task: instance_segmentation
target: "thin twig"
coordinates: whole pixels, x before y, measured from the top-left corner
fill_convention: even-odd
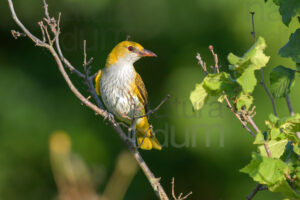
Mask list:
[[[25,33],[21,33],[17,31],[13,30],[11,30],[12,36],[16,39],[18,39],[20,37],[26,37],[26,34]]]
[[[138,149],[141,148],[142,145],[145,139],[148,135],[148,131],[153,128],[152,127],[152,126],[151,124],[145,133],[141,142],[137,147]],[[136,121],[136,120],[135,119],[135,121]]]
[[[188,194],[183,197],[182,198],[183,193],[180,193],[178,197],[176,197],[175,192],[175,179],[173,176],[171,184],[172,186],[172,196],[174,200],[184,200],[188,198],[192,193],[192,191],[188,193]]]
[[[277,113],[275,104],[274,99],[270,93],[267,87],[266,86],[264,76],[263,68],[260,69],[261,73],[261,80],[260,84],[262,85],[270,100],[272,105],[273,111],[275,116],[278,116]],[[255,12],[250,12],[251,16],[252,26],[252,30],[251,34],[254,40],[255,43],[256,41],[256,36],[255,29],[254,18]],[[251,200],[253,198],[263,185],[259,184],[258,184],[256,188],[253,191],[247,198],[247,200]],[[249,120],[251,124],[252,121],[252,127],[256,130],[257,134],[259,130],[253,120],[251,116],[248,116],[248,120]],[[264,147],[267,153],[268,157],[272,157],[271,153],[268,146],[267,142],[264,142]]]
[[[247,200],[249,200],[253,199],[255,195],[256,195],[258,191],[260,191],[261,186],[262,188],[262,184],[258,184],[251,193],[251,194],[246,197]]]
[[[255,122],[254,121],[251,116],[247,115],[247,120],[248,118],[249,123],[254,129],[256,132],[256,133],[260,133],[260,131],[257,126]],[[268,156],[269,157],[271,158],[272,156],[268,145],[267,142],[264,142],[264,147]]]
[[[263,87],[268,96],[268,97],[270,100],[272,105],[273,111],[275,116],[279,116],[277,114],[277,112],[275,104],[274,99],[270,93],[267,87],[266,86],[264,76],[263,68],[260,69],[261,73],[261,81],[260,83]],[[252,24],[252,30],[251,34],[254,40],[255,43],[256,41],[256,34],[255,29],[254,18],[255,12],[250,12],[251,16]]]
[[[135,119],[142,118],[150,115],[154,113],[159,110],[164,103],[171,97],[169,93],[160,103],[157,107],[152,110],[149,110],[146,114],[138,116],[134,116]]]
[[[288,94],[287,93],[285,97],[286,101],[286,102],[288,106],[289,111],[291,116],[294,116],[295,114],[291,103],[290,98]]]
[[[202,68],[205,73],[205,75],[208,75],[209,73],[207,69],[206,63],[203,61],[200,55],[200,53],[197,53],[196,58],[198,60],[198,64],[200,64]]]
[[[256,36],[255,29],[254,18],[255,12],[251,11],[250,14],[251,14],[252,24],[252,30],[251,34],[254,40],[255,43],[256,41]]]
[[[85,81],[88,87],[89,91],[89,92],[94,100],[96,101],[97,106],[103,109],[104,107],[102,103],[95,90],[94,85],[92,79],[89,78],[89,73],[88,66],[92,63],[93,59],[92,56],[88,62],[87,62],[86,45],[86,40],[84,40],[83,56],[84,58],[83,66],[85,74]],[[107,116],[105,119],[108,118]]]
[[[276,108],[274,99],[270,93],[267,87],[266,86],[264,78],[264,75],[263,68],[261,68],[261,80],[260,84],[262,85],[270,100],[272,105],[274,115],[277,116],[278,116]]]

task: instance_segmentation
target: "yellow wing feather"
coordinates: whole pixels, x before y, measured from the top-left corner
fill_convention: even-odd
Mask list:
[[[138,73],[136,73],[135,82],[136,87],[136,91],[135,91],[138,96],[138,97],[144,106],[146,106],[148,102],[148,94],[145,86],[143,81],[141,77]]]
[[[99,70],[96,76],[95,81],[95,87],[96,93],[100,96],[101,96],[100,89],[100,84],[101,72],[103,71]]]

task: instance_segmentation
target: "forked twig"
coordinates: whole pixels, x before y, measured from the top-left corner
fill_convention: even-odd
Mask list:
[[[146,117],[158,111],[161,107],[171,96],[169,93],[160,103],[159,105],[152,110],[149,110],[146,114],[138,116],[134,116],[135,119]]]
[[[175,192],[175,179],[173,176],[172,180],[171,185],[172,183],[172,196],[174,200],[184,200],[188,198],[192,193],[192,191],[187,194],[187,195],[183,196],[182,197],[183,193],[180,193],[178,197],[176,197]]]

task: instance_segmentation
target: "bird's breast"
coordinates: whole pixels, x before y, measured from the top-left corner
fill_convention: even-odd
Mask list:
[[[126,69],[112,69],[106,68],[102,73],[100,81],[101,96],[105,105],[109,111],[116,115],[120,119],[124,121],[130,121],[133,115],[133,111],[138,107],[140,107],[140,103],[138,98],[133,89],[134,86],[135,74],[137,72]]]

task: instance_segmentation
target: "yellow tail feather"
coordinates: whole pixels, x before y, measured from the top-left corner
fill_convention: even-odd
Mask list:
[[[150,128],[147,117],[142,117],[144,118],[139,119],[137,125],[136,123],[136,127],[137,133],[136,131],[137,142],[141,149],[148,150],[154,149],[161,150],[162,148],[161,144],[159,142],[155,136],[152,130],[152,128]]]
[[[155,137],[156,136],[151,136],[153,137],[137,137],[137,142],[141,149],[147,150],[151,150],[153,148],[159,150],[163,149],[162,148],[162,147],[158,141]]]

